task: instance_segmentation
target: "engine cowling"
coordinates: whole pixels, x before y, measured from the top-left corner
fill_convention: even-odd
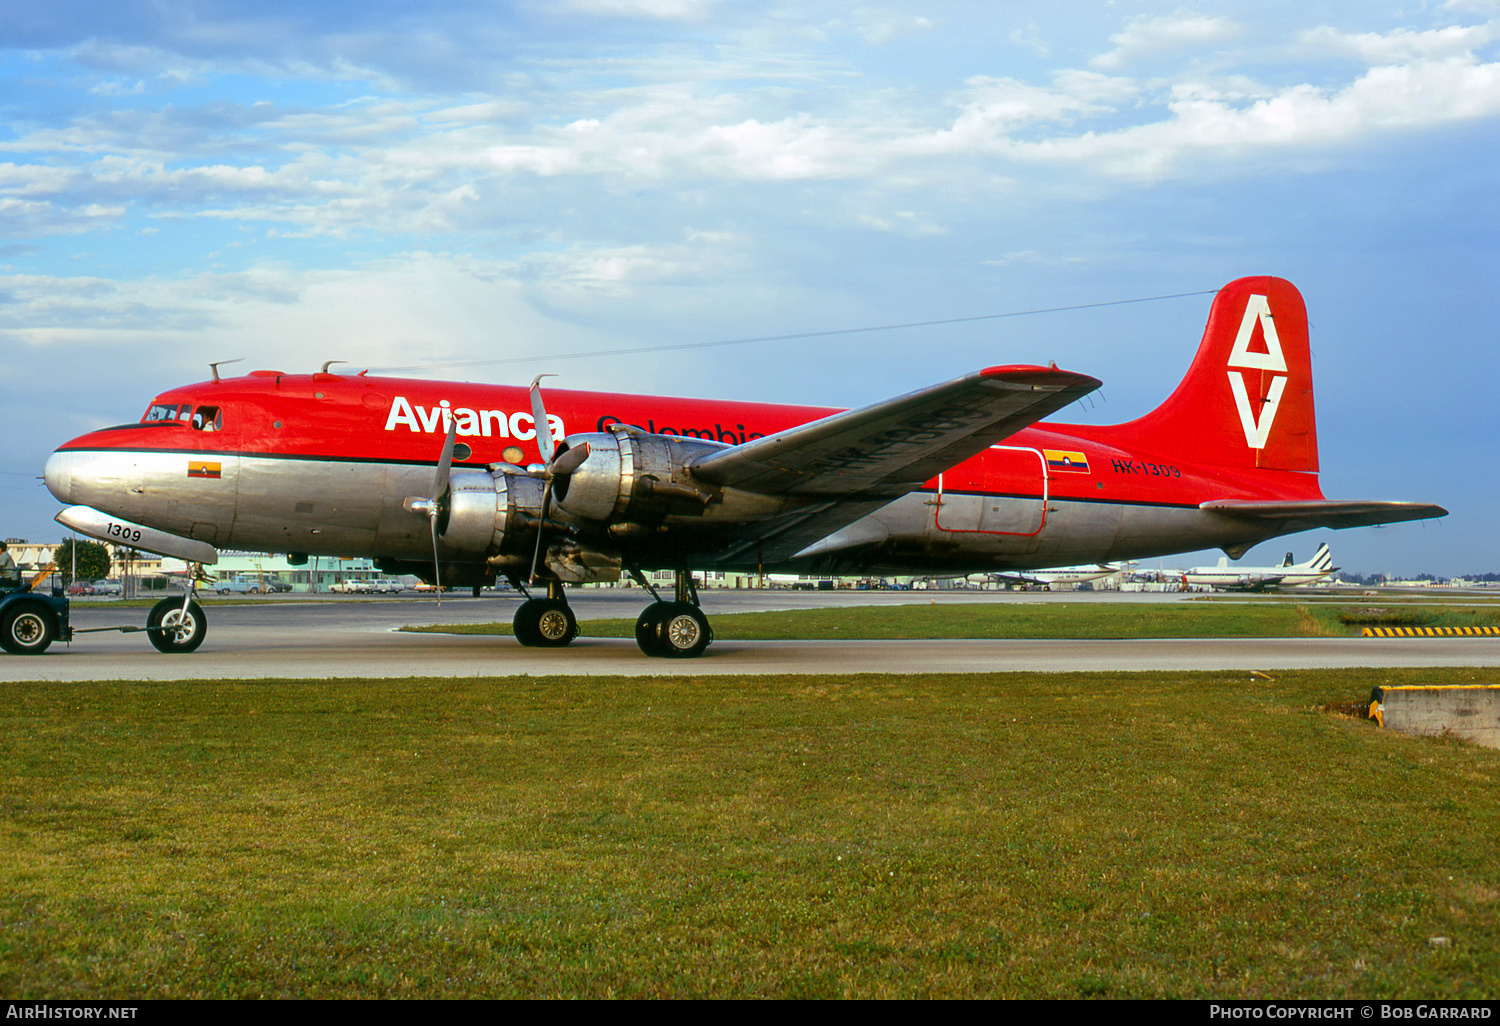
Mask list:
[[[590,521],[616,523],[657,523],[669,516],[702,516],[718,492],[694,480],[686,468],[690,461],[728,446],[715,441],[618,429],[607,433],[571,435],[563,443],[565,449],[587,443],[592,451],[582,465],[554,483],[554,502],[570,515]]]
[[[623,562],[614,545],[578,540],[566,519],[557,517],[555,505],[544,524],[541,515],[544,482],[528,474],[514,471],[458,471],[451,474],[438,534],[445,548],[462,550],[453,559],[456,565],[483,560],[491,573],[528,574],[537,553],[537,530],[545,530],[540,565],[555,579],[569,583],[618,580]],[[444,572],[444,580],[452,578],[452,569]]]
[[[534,544],[536,525],[540,517],[543,483],[527,475],[512,472],[456,471],[451,474],[445,516],[439,524],[440,537],[445,546],[487,558],[499,555],[522,555],[531,551],[528,545]]]

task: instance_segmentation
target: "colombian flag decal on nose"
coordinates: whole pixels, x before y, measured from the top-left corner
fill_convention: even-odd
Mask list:
[[[221,466],[219,462],[193,461],[188,464],[187,474],[188,478],[198,478],[217,479],[221,478]]]

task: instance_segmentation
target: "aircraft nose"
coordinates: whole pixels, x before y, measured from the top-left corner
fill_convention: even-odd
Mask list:
[[[65,504],[72,504],[72,483],[74,458],[72,453],[57,451],[48,458],[44,470],[44,480],[49,490],[57,499]]]

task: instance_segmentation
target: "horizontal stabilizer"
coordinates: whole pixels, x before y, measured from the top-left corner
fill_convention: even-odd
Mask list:
[[[1319,528],[1344,529],[1442,517],[1449,513],[1445,508],[1432,504],[1389,501],[1350,501],[1328,500],[1267,501],[1216,500],[1200,504],[1200,509],[1219,513],[1239,519],[1266,521],[1278,524],[1279,533],[1290,533]]]

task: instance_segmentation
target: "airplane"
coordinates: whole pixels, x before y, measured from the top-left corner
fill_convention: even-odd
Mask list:
[[[1310,583],[1328,576],[1338,569],[1332,565],[1331,549],[1324,542],[1306,563],[1294,564],[1292,552],[1287,553],[1280,567],[1229,567],[1227,557],[1222,557],[1217,567],[1195,567],[1184,572],[1183,581],[1190,585],[1207,585],[1217,590],[1234,591],[1262,591],[1281,586],[1295,586]]]
[[[1194,360],[1176,390],[1153,411],[1124,424],[1091,426],[1044,420],[1099,387],[1100,380],[1053,366],[1000,365],[854,410],[575,391],[499,386],[335,373],[250,372],[171,389],[152,399],[139,422],[89,432],[60,446],[47,461],[44,481],[65,508],[56,519],[78,533],[208,565],[219,548],[374,559],[382,572],[467,588],[504,578],[526,595],[512,621],[523,646],[567,646],[579,630],[564,585],[631,577],[653,594],[636,627],[636,643],[647,656],[698,657],[713,638],[693,585],[692,570],[949,576],[1140,559],[1217,546],[1235,558],[1266,539],[1316,528],[1339,529],[1445,516],[1442,506],[1412,502],[1327,500],[1321,494],[1306,311],[1299,291],[1284,279],[1252,276],[1219,289]],[[148,620],[151,642],[164,651],[190,651],[202,642],[207,620],[190,594],[160,602]],[[643,577],[646,570],[674,571],[675,588],[666,598]]]
[[[1079,584],[1103,579],[1121,573],[1121,568],[1104,564],[1096,564],[1089,566],[1048,568],[1031,571],[1003,571],[969,575],[967,581],[978,584],[991,582],[1007,584],[1048,587],[1057,584]]]

